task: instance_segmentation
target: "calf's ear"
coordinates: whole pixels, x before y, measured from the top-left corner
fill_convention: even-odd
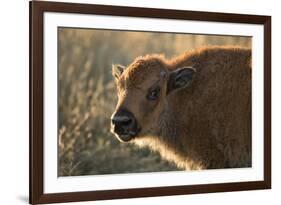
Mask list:
[[[169,76],[167,88],[167,94],[175,90],[178,90],[187,87],[191,82],[196,71],[197,70],[192,67],[181,67],[183,68],[179,68],[171,72]]]
[[[124,66],[117,64],[116,65],[112,65],[112,75],[116,78],[114,79],[119,79],[125,69],[125,66]]]

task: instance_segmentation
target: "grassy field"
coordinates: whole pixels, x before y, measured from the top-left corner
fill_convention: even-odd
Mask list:
[[[141,149],[131,144],[124,144],[119,142],[110,132],[110,117],[114,110],[117,99],[114,82],[111,75],[111,70],[112,64],[119,64],[128,65],[138,56],[153,53],[159,53],[163,54],[168,58],[178,55],[187,50],[209,45],[231,45],[251,47],[251,38],[202,35],[174,34],[139,32],[129,32],[83,29],[58,28],[59,48],[59,106],[58,110],[59,114],[59,128],[58,132],[59,142],[59,176],[70,176],[104,174],[167,171],[178,170],[174,165],[164,160],[156,153],[154,153],[147,149]]]

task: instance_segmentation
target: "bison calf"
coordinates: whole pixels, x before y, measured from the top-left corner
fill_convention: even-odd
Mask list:
[[[120,65],[113,66],[113,75],[116,81],[118,98],[116,109],[112,116],[111,130],[121,142],[133,142],[139,145],[149,146],[151,149],[159,151],[162,157],[173,162],[179,167],[187,170],[194,169],[202,169],[247,167],[251,166],[251,49],[228,47],[210,47],[189,52],[170,60],[158,55],[149,55],[138,58],[126,68]]]

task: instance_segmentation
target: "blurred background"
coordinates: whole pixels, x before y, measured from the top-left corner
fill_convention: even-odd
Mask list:
[[[58,132],[59,142],[59,151],[58,155],[59,159],[58,172],[58,176],[71,176],[105,174],[171,171],[180,170],[175,165],[164,160],[156,153],[144,148],[139,148],[132,144],[128,143],[120,143],[110,132],[110,117],[114,110],[117,101],[117,97],[114,82],[111,73],[112,64],[117,64],[128,65],[138,56],[154,53],[164,54],[167,58],[171,58],[191,49],[211,45],[231,45],[247,47],[251,47],[251,37],[245,37],[203,35],[142,32],[119,31],[86,29],[59,28],[58,31],[59,95],[59,128]]]

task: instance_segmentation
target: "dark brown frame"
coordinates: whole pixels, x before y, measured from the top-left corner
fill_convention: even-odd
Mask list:
[[[30,15],[30,88],[30,102],[29,106],[30,112],[30,202],[32,204],[97,200],[144,197],[204,193],[234,191],[261,189],[271,189],[271,16],[248,15],[190,11],[170,10],[150,8],[142,8],[98,5],[50,2],[29,1]],[[263,25],[264,29],[264,180],[260,181],[229,183],[194,185],[163,187],[143,188],[101,191],[95,191],[47,194],[43,192],[43,108],[43,82],[44,78],[43,73],[43,12],[59,12],[121,16],[141,17],[173,19],[224,22],[235,23],[258,24]]]

